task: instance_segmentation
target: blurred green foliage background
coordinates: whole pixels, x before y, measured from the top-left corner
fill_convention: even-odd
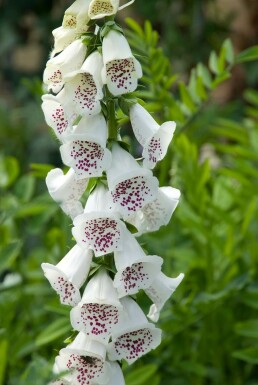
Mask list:
[[[155,170],[161,185],[171,185],[182,190],[182,199],[169,226],[141,238],[150,254],[161,255],[164,259],[165,273],[173,277],[183,271],[186,277],[161,314],[159,325],[164,331],[162,346],[125,370],[128,385],[257,385],[258,343],[258,253],[257,242],[258,222],[257,197],[258,177],[258,47],[258,5],[256,0],[209,0],[136,0],[134,6],[118,15],[122,24],[126,15],[135,18],[127,21],[127,35],[135,52],[143,63],[144,74],[138,96],[148,102],[147,108],[156,115],[157,120],[177,120],[178,129],[167,157]],[[3,0],[0,6],[1,55],[0,70],[0,144],[0,385],[42,385],[49,382],[54,358],[66,338],[72,334],[69,319],[69,308],[59,305],[57,297],[43,276],[40,266],[42,262],[58,263],[72,244],[70,222],[48,195],[44,181],[47,172],[54,167],[61,166],[58,143],[45,123],[40,109],[41,83],[42,72],[52,43],[51,30],[60,25],[63,12],[71,2],[46,0],[9,1]],[[147,300],[141,292],[138,298],[144,308],[148,306]],[[130,137],[130,128],[125,124],[124,134]],[[121,111],[119,115],[121,123],[127,121]]]

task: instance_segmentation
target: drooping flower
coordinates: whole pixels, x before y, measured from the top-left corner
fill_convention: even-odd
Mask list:
[[[103,171],[110,167],[111,161],[111,152],[106,148],[107,132],[107,125],[104,117],[101,113],[96,115],[87,117],[85,116],[81,119],[78,125],[72,133],[66,135],[64,144],[60,148],[61,155],[63,163],[73,168],[76,174],[76,179],[83,179],[89,177],[98,177],[102,175]]]
[[[122,246],[122,234],[125,229],[124,223],[120,220],[118,215],[112,206],[110,195],[107,189],[100,183],[90,195],[87,201],[84,214],[80,215],[74,219],[74,226],[72,230],[73,236],[81,247],[91,248],[97,257],[113,252],[116,250],[121,250]]]
[[[139,104],[134,104],[130,109],[130,118],[134,134],[139,143],[143,146],[143,151],[142,155],[144,159],[142,164],[146,167],[151,169],[155,167],[156,163],[164,158],[167,152],[168,147],[173,137],[174,132],[177,124],[173,121],[165,122],[160,126],[144,108]]]
[[[155,256],[146,256],[144,252],[136,240],[127,229],[123,234],[123,249],[114,253],[115,263],[117,271],[114,280],[114,286],[117,290],[120,297],[136,294],[139,290],[148,288],[159,273],[163,262],[162,258]]]
[[[168,298],[170,297],[184,278],[184,274],[180,274],[175,278],[171,278],[160,272],[156,277],[152,283],[145,291],[145,292],[153,302],[153,305],[151,305],[148,317],[150,319],[154,322],[158,322],[160,312]]]
[[[65,91],[67,96],[70,100],[78,114],[83,115],[92,115],[100,113],[101,109],[100,101],[103,97],[102,89],[103,85],[101,78],[101,70],[103,67],[102,55],[97,51],[93,51],[86,59],[80,69],[67,74],[66,78]]]
[[[107,383],[110,377],[110,365],[105,361],[106,355],[106,346],[99,342],[88,338],[84,333],[80,332],[73,342],[59,352],[59,356],[57,356],[55,362],[59,371],[69,371],[72,385],[82,385],[103,384]]]
[[[54,47],[51,53],[51,58],[55,57],[55,55],[59,53],[65,49],[67,47],[74,41],[80,38],[80,36],[88,30],[88,26],[85,24],[75,29],[71,29],[65,28],[61,26],[53,30],[52,32],[54,39]]]
[[[82,65],[85,58],[87,49],[80,39],[74,41],[68,46],[60,53],[56,56],[52,58],[47,62],[45,72],[44,70],[43,79],[44,83],[47,84],[49,90],[51,90],[55,93],[57,93],[63,88],[64,84],[64,79],[65,75],[71,72],[78,70]]]
[[[107,343],[116,324],[118,323],[119,317],[122,307],[120,303],[115,289],[114,289],[112,280],[104,269],[100,269],[100,271],[90,280],[85,289],[82,299],[78,304],[78,305],[71,310],[71,323],[74,329],[79,331],[83,331],[86,335],[95,340],[98,340],[104,343]]]
[[[63,90],[56,96],[50,94],[46,94],[42,96],[42,110],[43,110],[46,122],[54,131],[58,139],[62,141],[65,136],[68,133],[72,131],[72,124],[76,117],[75,110],[71,109],[69,105],[63,104],[67,101],[63,98],[64,94]]]
[[[63,211],[73,219],[84,211],[81,203],[79,200],[87,187],[88,183],[88,179],[82,179],[78,180],[73,169],[71,169],[64,175],[63,171],[57,168],[50,171],[46,178],[46,182],[48,189],[49,193],[54,200],[59,204]]]
[[[85,281],[89,272],[92,259],[92,252],[81,248],[76,244],[56,266],[48,263],[42,263],[42,268],[46,277],[49,281],[54,290],[59,294],[61,303],[67,305],[75,306],[81,299],[80,291],[79,290]]]
[[[161,330],[157,328],[151,323],[148,322],[143,312],[134,300],[129,297],[125,297],[120,300],[125,310],[121,315],[118,323],[112,335],[112,341],[109,345],[108,350],[108,355],[110,360],[118,360],[125,359],[130,364],[137,360],[140,357],[147,353],[151,350],[156,348],[161,343]]]
[[[97,19],[116,14],[118,10],[119,4],[119,0],[91,0],[89,8],[89,17],[92,19]]]
[[[111,191],[113,202],[126,218],[149,203],[156,199],[158,191],[158,180],[153,175],[151,171],[140,166],[134,158],[126,151],[121,148],[118,144],[114,144],[112,150],[112,162],[111,166],[107,171],[107,179],[110,192]]]
[[[142,77],[142,69],[140,64],[132,54],[130,47],[125,37],[117,31],[111,30],[104,38],[102,47],[104,66],[102,73],[102,79],[104,84],[106,84],[111,93],[116,96],[132,92],[137,88],[138,83],[138,79]]]
[[[128,218],[126,220],[138,229],[137,235],[149,232],[157,231],[160,227],[169,223],[170,219],[178,204],[180,196],[180,192],[178,189],[167,186],[159,188],[157,197],[153,202],[149,203]]]
[[[80,28],[85,25],[87,25],[90,20],[89,13],[89,6],[91,2],[91,0],[76,0],[65,12],[62,24],[63,27],[69,29],[76,29]]]

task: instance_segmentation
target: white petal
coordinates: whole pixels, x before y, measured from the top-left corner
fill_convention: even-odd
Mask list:
[[[59,54],[48,61],[44,73],[43,78],[44,82],[53,92],[58,93],[62,88],[64,84],[64,79],[66,74],[70,72],[78,70],[81,66],[85,58],[87,49],[85,45],[79,40],[75,40],[68,46]]]
[[[168,224],[178,204],[180,196],[180,190],[168,186],[159,188],[157,198],[152,202],[146,205],[140,210],[131,216],[126,219],[126,220],[138,229],[138,235],[149,232],[157,231],[161,226]]]
[[[107,171],[107,178],[109,189],[111,192],[114,204],[118,207],[121,213],[126,217],[132,214],[154,200],[156,198],[158,190],[158,181],[149,170],[140,167],[133,157],[126,151],[122,149],[119,145],[113,145],[112,152],[112,162],[111,166]]]
[[[43,270],[46,277],[49,281],[54,290],[60,295],[60,299],[61,303],[68,305],[75,306],[79,302],[81,298],[79,290],[85,281],[90,269],[90,265],[92,260],[92,252],[87,250],[82,249],[77,245],[72,248],[64,258],[55,266],[47,263],[44,263],[41,265]]]
[[[120,300],[125,310],[121,315],[119,322],[115,329],[115,331],[112,336],[112,341],[109,345],[108,352],[109,359],[116,360],[125,359],[130,364],[137,360],[137,359],[151,350],[156,348],[161,343],[161,330],[154,327],[154,325],[148,322],[144,314],[136,302],[129,297],[126,297]]]
[[[80,37],[83,33],[87,32],[88,28],[86,24],[76,29],[68,29],[61,26],[52,31],[55,40],[54,44],[54,48],[51,54],[51,57],[53,57],[58,53],[62,51],[74,41]]]
[[[88,23],[90,19],[88,15],[88,13],[89,5],[91,0],[76,0],[65,12],[62,25],[64,28],[73,29],[77,29]]]
[[[115,362],[110,362],[111,368],[111,377],[107,385],[126,385],[125,382],[122,370],[120,366],[120,365]]]
[[[88,282],[81,301],[71,312],[71,323],[74,329],[82,331],[89,337],[107,344],[114,327],[118,322],[120,312],[122,308],[115,290],[111,279],[108,275],[105,270],[101,270]]]
[[[63,107],[56,97],[52,95],[48,94],[42,97],[43,102],[42,104],[42,108],[45,118],[46,122],[54,131],[57,137],[61,140],[67,132],[68,132],[72,129],[72,125]]]
[[[159,318],[159,314],[165,303],[173,293],[181,282],[185,275],[181,273],[178,277],[174,278],[170,278],[161,272],[152,283],[150,287],[145,290],[146,293],[152,301],[154,305],[151,305],[150,310],[148,316],[153,322],[157,322]]]
[[[136,137],[139,142],[143,147],[144,166],[149,168],[153,168],[157,162],[163,159],[166,154],[169,145],[173,137],[176,126],[175,122],[167,122],[159,126],[149,113],[139,104],[136,104],[131,107],[130,112],[130,118],[133,130]]]
[[[83,115],[92,115],[100,113],[101,109],[100,101],[103,96],[102,90],[99,84],[96,83],[92,75],[88,73],[76,73],[72,78],[68,79],[65,85],[65,90],[67,94],[70,98],[70,102],[73,103],[78,114]]]
[[[144,252],[138,243],[128,230],[126,230],[123,235],[123,250],[114,253],[115,263],[117,270],[114,280],[114,287],[116,287],[120,297],[136,294],[140,289],[144,289],[150,286],[156,276],[160,271],[163,260],[157,256],[146,256]]]
[[[97,19],[116,14],[118,10],[119,4],[119,0],[92,0],[90,4],[89,11],[89,17],[92,19]]]
[[[133,56],[129,45],[125,37],[120,33],[115,31],[111,31],[103,38],[103,53],[104,69],[102,72],[102,80],[104,84],[107,84],[109,91],[116,96],[132,92],[137,88],[138,80],[142,75],[141,65]]]

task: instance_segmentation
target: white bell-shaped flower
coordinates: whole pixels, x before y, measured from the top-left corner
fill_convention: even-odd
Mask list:
[[[160,272],[156,277],[150,286],[146,290],[145,288],[145,292],[153,302],[153,305],[151,305],[150,310],[148,314],[148,318],[154,322],[158,322],[160,312],[163,307],[165,303],[173,293],[184,278],[184,274],[180,274],[175,278],[171,278]]]
[[[130,118],[134,134],[139,143],[143,146],[143,151],[142,155],[144,159],[142,164],[146,167],[151,169],[155,167],[156,163],[164,158],[167,152],[168,147],[173,137],[174,132],[177,124],[173,121],[165,122],[160,126],[144,108],[139,104],[134,104],[130,109]]]
[[[63,27],[69,29],[77,29],[82,27],[87,24],[90,20],[88,13],[91,0],[76,0],[65,12],[62,24]]]
[[[59,203],[63,211],[73,219],[84,211],[81,203],[79,200],[83,194],[87,187],[88,183],[88,179],[82,179],[78,180],[73,169],[71,169],[64,175],[63,171],[57,168],[50,171],[46,178],[46,182],[50,196],[58,203]]]
[[[62,51],[67,47],[74,41],[80,38],[83,33],[87,32],[88,28],[87,24],[83,25],[79,28],[73,29],[63,28],[65,27],[61,26],[53,30],[52,32],[54,39],[54,48],[51,53],[51,58],[55,57],[56,54]]]
[[[85,58],[87,49],[80,39],[73,42],[68,46],[60,53],[56,56],[52,58],[47,62],[45,72],[44,70],[43,79],[44,83],[47,84],[49,90],[51,90],[55,93],[57,93],[63,88],[64,84],[64,79],[65,75],[71,72],[78,70],[82,65]]]
[[[55,363],[59,371],[68,371],[73,385],[84,385],[103,384],[107,383],[110,377],[110,365],[105,361],[106,355],[106,346],[103,344],[97,341],[89,339],[84,333],[80,332],[73,342],[59,352],[59,356],[56,358]]]
[[[106,148],[107,132],[107,125],[104,117],[102,113],[88,117],[84,116],[80,121],[73,133],[69,134],[65,137],[65,142],[60,148],[61,155],[63,163],[73,168],[76,174],[76,179],[83,179],[89,177],[100,177],[104,171],[111,166],[111,152]]]
[[[98,51],[93,51],[86,59],[80,69],[67,73],[65,80],[66,81],[65,88],[66,93],[69,97],[70,101],[73,105],[78,114],[83,115],[92,115],[100,113],[101,109],[100,101],[103,97],[102,89],[103,85],[101,77],[101,71],[103,67],[103,63],[102,56]]]
[[[117,290],[119,297],[136,294],[139,290],[148,288],[159,273],[163,262],[162,258],[157,256],[146,256],[144,252],[136,240],[127,229],[123,234],[123,249],[114,253],[114,256],[117,272],[114,279],[114,286]]]
[[[59,98],[60,94],[64,95],[63,90],[58,94],[58,97],[51,94],[46,94],[42,96],[42,105],[41,105],[45,118],[46,122],[54,131],[58,139],[62,141],[64,137],[67,133],[72,131],[72,124],[76,117],[75,110],[68,108],[64,108],[63,101],[63,97]]]
[[[111,166],[107,171],[107,178],[109,189],[111,192],[113,201],[116,206],[126,218],[149,203],[156,199],[158,191],[158,180],[153,175],[151,171],[140,166],[134,158],[126,151],[121,148],[118,144],[114,144],[112,150],[112,162]]]
[[[176,208],[178,204],[180,196],[180,192],[178,189],[168,186],[159,188],[157,198],[153,201],[144,206],[141,210],[139,210],[134,214],[128,218],[126,220],[138,229],[138,233],[135,235],[140,235],[144,233],[156,231],[162,226],[168,224],[170,220],[172,215]]]
[[[73,235],[77,242],[82,247],[91,248],[94,252],[96,257],[122,249],[122,234],[125,229],[125,224],[120,220],[116,211],[112,208],[112,204],[109,192],[102,184],[99,184],[90,195],[87,201],[84,214],[80,215],[74,219],[74,226],[72,230]]]
[[[118,299],[117,293],[113,286],[113,282],[106,271],[105,269],[100,269],[94,277],[88,282],[81,300],[76,307],[73,308],[71,312],[71,323],[74,329],[79,331],[83,331],[86,335],[95,340],[98,340],[104,343],[107,343],[116,324],[118,323],[119,317],[122,307]]]
[[[103,38],[103,43],[102,47],[104,66],[102,73],[102,79],[104,84],[106,84],[111,93],[116,96],[132,92],[137,88],[138,83],[138,79],[142,77],[142,69],[140,64],[132,54],[130,47],[125,37],[119,32],[112,30]]]
[[[143,312],[134,300],[129,297],[126,297],[120,300],[124,308],[124,311],[121,315],[118,323],[112,335],[112,341],[109,345],[108,352],[109,359],[113,361],[124,359],[130,364],[137,360],[140,357],[147,353],[151,350],[156,348],[161,343],[161,330],[157,328],[151,323],[148,322]]]
[[[46,277],[49,281],[54,290],[59,294],[61,303],[67,305],[75,306],[81,299],[80,291],[79,290],[85,281],[87,277],[89,272],[92,259],[92,252],[81,248],[76,244],[56,266],[48,263],[42,263],[42,268]]]
[[[92,19],[97,19],[116,14],[118,10],[119,4],[119,0],[91,0],[89,8],[89,17]]]

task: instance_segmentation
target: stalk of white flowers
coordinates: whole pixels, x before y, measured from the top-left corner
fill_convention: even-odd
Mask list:
[[[129,297],[125,297],[120,300],[125,310],[121,315],[119,321],[112,334],[112,341],[109,345],[108,350],[108,356],[110,360],[118,360],[125,359],[130,364],[136,361],[140,357],[158,346],[161,341],[161,330],[157,328],[151,323],[148,322],[143,312],[134,300]]]
[[[130,47],[125,37],[119,32],[112,30],[103,38],[102,49],[104,66],[102,73],[102,79],[104,84],[106,84],[111,93],[116,96],[132,92],[137,88],[138,83],[138,79],[142,77],[142,69],[140,64],[132,54]]]
[[[137,211],[126,219],[129,223],[136,227],[138,230],[137,236],[149,232],[157,231],[160,227],[168,224],[178,204],[180,196],[180,192],[178,189],[168,186],[159,188],[157,198],[153,201],[144,206],[143,208]]]
[[[59,204],[63,211],[73,219],[84,211],[81,202],[79,201],[86,189],[88,184],[88,179],[82,179],[78,180],[73,169],[71,169],[64,175],[63,171],[57,168],[52,170],[48,173],[46,178],[46,182],[50,196]]]
[[[64,163],[74,169],[75,173],[77,179],[84,179],[90,177],[97,177],[102,175],[103,171],[110,167],[111,163],[111,152],[106,148],[107,132],[107,125],[104,117],[102,113],[91,116],[84,116],[72,133],[70,133],[65,136],[64,143],[60,148],[61,156]]]
[[[158,322],[160,312],[163,307],[165,303],[173,293],[184,278],[184,274],[180,274],[175,278],[171,278],[160,272],[152,283],[145,291],[149,298],[154,302],[151,306],[148,314],[148,318],[154,322]]]
[[[109,189],[111,192],[113,201],[118,210],[122,213],[124,217],[127,217],[134,213],[149,203],[156,199],[158,191],[158,180],[153,175],[151,171],[140,166],[134,158],[126,151],[121,148],[118,144],[114,144],[112,148],[112,162],[111,166],[107,171],[107,178]]]
[[[118,323],[120,314],[122,310],[122,306],[118,300],[118,296],[115,289],[114,289],[112,280],[104,269],[100,269],[100,271],[90,280],[85,289],[82,299],[77,306],[72,309],[71,314],[71,324],[75,330],[82,331],[88,336],[93,339],[105,343],[107,343],[115,326]]]
[[[157,162],[163,159],[166,154],[169,145],[173,137],[174,132],[177,124],[173,121],[165,122],[160,126],[144,108],[139,104],[134,104],[130,109],[130,118],[134,134],[139,143],[143,146],[143,151],[142,155],[144,159],[143,161],[143,165],[151,169],[154,168]]]
[[[84,214],[80,215],[74,219],[74,226],[72,230],[73,235],[77,242],[82,247],[84,247],[92,249],[97,257],[122,249],[122,234],[125,229],[125,225],[119,218],[117,211],[113,208],[109,191],[105,187],[103,184],[99,184],[90,195],[87,201]]]
[[[68,46],[60,53],[56,56],[52,58],[47,62],[45,72],[44,70],[43,79],[44,83],[48,86],[48,89],[53,91],[54,93],[58,93],[64,85],[64,79],[65,75],[71,72],[78,70],[82,65],[85,58],[87,49],[80,39],[73,42]]]
[[[159,273],[163,262],[162,258],[155,256],[146,256],[144,252],[138,243],[127,229],[123,234],[123,250],[114,252],[114,256],[117,272],[114,279],[114,286],[117,290],[119,297],[136,294],[141,289],[145,289],[149,287]]]
[[[75,306],[81,299],[80,291],[79,290],[85,281],[87,277],[89,272],[92,259],[92,252],[89,250],[85,250],[81,248],[76,244],[56,266],[48,263],[42,263],[42,268],[46,277],[49,281],[54,290],[59,294],[61,303],[67,305]]]

